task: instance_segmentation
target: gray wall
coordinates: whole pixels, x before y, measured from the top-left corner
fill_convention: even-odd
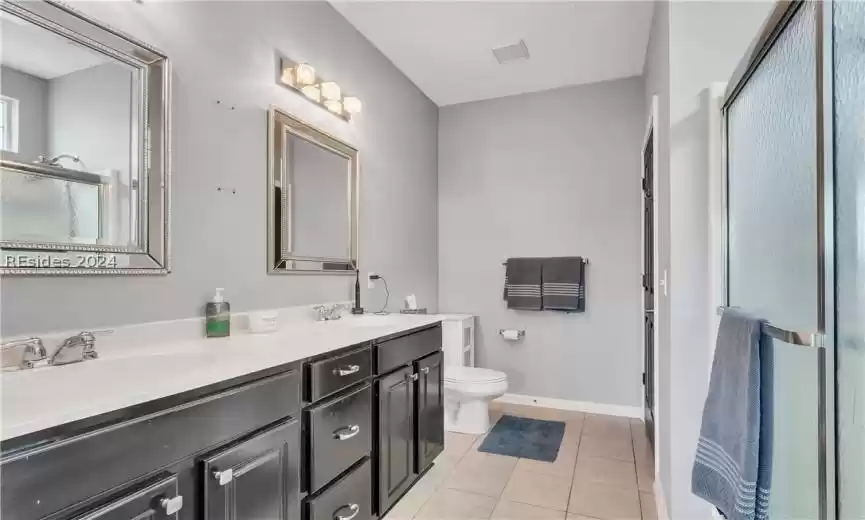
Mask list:
[[[420,305],[434,309],[437,301],[437,182],[437,107],[329,5],[323,2],[152,2],[138,3],[72,2],[78,8],[163,50],[172,60],[172,214],[172,273],[167,277],[3,278],[2,328],[4,336],[40,331],[85,328],[198,316],[215,287],[224,287],[234,311],[348,299],[354,279],[346,276],[267,276],[265,255],[266,110],[272,103],[354,145],[361,151],[361,191],[360,268],[385,274],[396,306],[404,293],[416,292]],[[364,103],[364,111],[349,124],[275,83],[276,52],[313,64],[323,77],[336,81]],[[383,293],[365,290],[365,305],[376,308],[383,303]],[[238,193],[218,192],[216,187],[234,188]]]
[[[48,93],[48,84],[46,80],[2,65],[0,69],[0,92],[4,95],[18,100],[19,120],[18,153],[5,152],[1,153],[4,159],[26,162],[31,162],[36,160],[38,156],[48,153],[47,105]]]
[[[478,317],[478,365],[505,371],[509,377],[509,393],[639,407],[641,362],[641,203],[639,150],[644,127],[643,84],[641,77],[445,107],[440,112],[439,147],[439,304],[443,311],[472,313]],[[585,255],[591,262],[587,269],[587,311],[582,314],[507,310],[502,298],[503,260],[508,257]],[[526,328],[526,338],[520,343],[505,342],[497,333],[498,328]]]

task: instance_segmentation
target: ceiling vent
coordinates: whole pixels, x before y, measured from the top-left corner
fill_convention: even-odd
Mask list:
[[[505,64],[520,60],[524,60],[529,58],[529,52],[524,41],[520,40],[518,43],[493,49],[493,53],[500,64]]]

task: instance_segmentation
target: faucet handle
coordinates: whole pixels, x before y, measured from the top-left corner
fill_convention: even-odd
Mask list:
[[[30,337],[10,341],[2,343],[2,359],[3,357],[2,368],[9,368],[28,369],[33,367],[36,362],[41,361],[47,358],[47,351],[41,339],[37,337]]]

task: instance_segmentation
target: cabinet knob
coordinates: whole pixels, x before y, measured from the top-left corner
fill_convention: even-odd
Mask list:
[[[218,482],[219,486],[224,486],[229,483],[233,480],[233,469],[227,469],[222,471],[216,470],[213,471],[213,476]]]
[[[423,367],[421,370],[421,372],[425,374],[429,374],[430,372],[430,367]]]
[[[350,366],[337,368],[333,370],[334,374],[340,376],[345,376],[353,374],[359,372],[360,368],[360,365],[348,365]]]
[[[180,494],[176,496],[171,498],[161,498],[159,502],[160,507],[164,509],[166,515],[173,515],[180,511],[183,505],[183,498]]]
[[[358,504],[352,503],[343,506],[336,510],[333,516],[334,520],[352,520],[359,514],[360,508]],[[345,509],[347,509],[351,512],[347,515],[340,515],[339,512]]]
[[[351,438],[355,436],[359,433],[360,429],[359,425],[350,425],[349,427],[340,429],[334,432],[334,438],[338,440],[346,440]]]

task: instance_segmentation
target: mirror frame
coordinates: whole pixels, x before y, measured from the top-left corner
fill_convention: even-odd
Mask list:
[[[359,151],[345,142],[291,115],[277,107],[271,106],[268,112],[268,139],[267,256],[267,269],[269,274],[354,274],[358,264],[359,181]],[[288,173],[283,151],[283,140],[286,135],[292,135],[345,158],[349,161],[349,194],[346,206],[349,232],[349,242],[346,249],[351,257],[320,257],[295,254],[287,250],[285,240],[291,213],[290,201],[284,196],[277,202],[274,188],[278,185],[285,185]],[[277,249],[276,233],[283,233],[282,245]],[[276,213],[277,206],[280,210],[281,222],[277,222]],[[298,269],[297,263],[307,264],[310,268]]]
[[[140,91],[138,121],[131,131],[137,138],[137,146],[132,147],[132,164],[137,165],[138,197],[138,243],[134,246],[120,246],[0,240],[0,275],[164,275],[170,272],[169,230],[170,226],[170,65],[166,54],[128,35],[99,22],[62,3],[52,0],[1,0],[0,12],[15,16],[138,70]],[[75,179],[86,172],[57,167],[0,160],[0,167],[17,173],[34,174],[51,178]],[[116,267],[112,260],[122,260],[123,267]],[[19,258],[10,266],[9,258]]]

